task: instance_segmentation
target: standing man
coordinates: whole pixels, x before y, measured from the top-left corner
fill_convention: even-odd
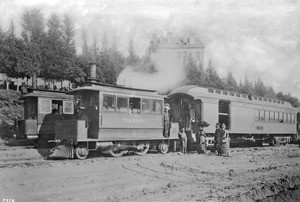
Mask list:
[[[216,123],[216,127],[214,141],[214,150],[215,154],[219,154],[220,152],[220,147],[221,149],[220,144],[221,146],[220,142],[222,130],[221,131],[220,124],[218,123]]]
[[[169,114],[170,106],[167,102],[164,107],[164,115],[163,119],[164,117],[163,123],[164,121],[164,128],[163,133],[164,137],[169,137],[170,123],[170,116]]]
[[[186,119],[186,129],[191,131],[192,134],[193,132],[194,127],[195,129],[195,111],[192,107],[190,103],[188,105],[188,111]]]
[[[200,126],[199,129],[199,149],[198,153],[201,154],[205,154],[206,152],[206,136],[205,131],[204,131],[202,126]]]
[[[220,140],[221,138],[221,155],[224,156],[229,157],[231,156],[230,151],[230,138],[228,132],[226,130],[226,126],[223,122],[222,127],[221,136]]]
[[[187,134],[186,136],[185,129],[183,128],[181,128],[179,133],[181,141],[182,147],[182,153],[185,154],[187,153]]]

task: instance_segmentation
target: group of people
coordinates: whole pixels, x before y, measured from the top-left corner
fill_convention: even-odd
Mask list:
[[[226,125],[223,123],[220,129],[220,123],[216,123],[215,137],[214,140],[214,152],[218,155],[230,157],[231,156],[230,151],[230,138],[228,133],[226,130]]]
[[[182,122],[186,124],[181,124],[182,119],[180,119],[179,127],[180,127],[179,133],[179,137],[181,141],[182,151],[183,154],[187,153],[187,143],[188,139],[187,137],[186,130],[192,132],[190,133],[196,132],[198,147],[198,153],[206,153],[207,144],[206,135],[203,127],[210,125],[205,122],[198,124],[195,120],[195,112],[196,111],[192,110],[190,103],[188,109],[189,112],[186,118],[187,119]],[[228,133],[226,130],[226,125],[223,123],[220,128],[220,124],[216,122],[216,126],[214,142],[214,150],[215,154],[222,156],[227,156],[227,157],[231,156],[230,153],[230,138]],[[170,123],[170,116],[169,111],[171,106],[167,103],[164,107],[164,129],[163,133],[164,137],[169,137]]]
[[[219,123],[217,123],[216,126],[214,142],[214,147],[213,149],[216,155],[229,157],[231,156],[230,151],[230,138],[228,133],[226,130],[226,126],[223,122],[221,128]],[[197,143],[199,144],[198,149],[198,153],[206,154],[207,143],[206,136],[204,129],[200,125],[198,135],[198,139]],[[182,150],[183,154],[187,153],[187,135],[185,131],[185,128],[181,128],[179,134],[181,142]]]

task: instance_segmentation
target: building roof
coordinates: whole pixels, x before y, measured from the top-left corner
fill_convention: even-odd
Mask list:
[[[196,100],[196,99],[200,99],[205,97],[212,98],[220,98],[218,99],[237,101],[256,104],[266,105],[270,106],[287,108],[291,108],[296,109],[288,102],[282,101],[277,99],[262,97],[261,96],[249,95],[236,92],[231,92],[229,91],[210,88],[206,88],[194,85],[190,85],[186,86],[180,87],[172,91],[171,92],[168,96],[171,97],[179,94],[180,95],[188,95],[192,97]],[[251,96],[251,100],[250,98],[249,96]]]

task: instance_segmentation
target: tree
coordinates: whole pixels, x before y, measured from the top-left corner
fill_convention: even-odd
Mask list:
[[[98,74],[97,77],[99,81],[103,83],[116,84],[117,77],[124,68],[125,64],[125,59],[116,49],[110,48],[106,51],[101,51],[100,56],[100,60],[98,63],[97,70]]]
[[[7,33],[7,35],[2,42],[1,53],[2,51],[1,58],[1,63],[2,69],[1,71],[7,75],[7,79],[11,78],[15,78],[24,77],[24,75],[21,70],[20,72],[19,66],[22,61],[21,54],[22,50],[24,49],[22,41],[18,39],[15,35],[15,27],[13,23],[11,23],[10,27]],[[7,85],[8,90],[8,86],[9,80],[6,81]],[[17,89],[18,91],[18,86],[19,84],[17,81]]]
[[[63,21],[62,30],[63,51],[62,66],[65,73],[63,76],[64,79],[68,79],[72,82],[76,84],[80,83],[84,78],[84,74],[85,76],[84,70],[76,54],[76,50],[74,37],[75,37],[74,25],[71,19],[67,16],[65,16]]]
[[[262,79],[258,79],[255,83],[254,88],[254,94],[260,96],[266,96],[267,90],[264,84],[261,80]]]
[[[206,75],[206,84],[209,88],[210,87],[221,89],[224,89],[225,84],[224,84],[222,80],[219,76],[211,62],[210,61],[208,67],[205,71]]]
[[[252,94],[254,93],[255,95],[254,90],[252,84],[247,78],[248,77],[246,77],[243,84],[241,85],[240,85],[239,89],[240,87],[240,92],[243,93],[248,94]]]
[[[225,79],[225,89],[229,91],[238,91],[238,85],[236,81],[231,72],[228,72],[227,77]]]
[[[22,17],[22,26],[23,30],[21,34],[23,38],[26,49],[24,52],[24,56],[22,62],[21,67],[25,75],[32,75],[33,84],[33,88],[36,88],[36,79],[39,75],[42,70],[41,69],[43,57],[42,53],[43,53],[44,44],[46,37],[46,33],[43,31],[45,30],[44,19],[42,15],[39,10],[35,9],[29,11],[25,11]]]
[[[41,65],[43,70],[40,75],[42,77],[46,80],[50,79],[51,80],[62,80],[64,77],[63,65],[62,61],[63,57],[63,47],[62,38],[61,25],[60,20],[57,15],[51,15],[47,23],[48,28],[46,44],[44,48],[43,49],[43,61]]]
[[[185,66],[186,75],[186,79],[185,84],[188,85],[194,85],[205,86],[206,77],[205,72],[201,64],[198,67],[197,65],[193,59],[192,57],[189,57],[188,61]]]

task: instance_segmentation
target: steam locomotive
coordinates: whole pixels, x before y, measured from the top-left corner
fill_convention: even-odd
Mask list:
[[[167,97],[159,95],[156,91],[96,83],[96,66],[92,63],[90,77],[88,82],[66,94],[53,93],[45,92],[25,95],[25,118],[22,122],[22,129],[27,137],[38,137],[43,143],[46,139],[57,144],[52,151],[54,156],[83,159],[89,155],[89,151],[98,150],[115,157],[119,157],[128,152],[134,152],[139,155],[145,155],[151,147],[165,154],[170,148],[177,149],[179,128],[186,128],[190,148],[197,143],[197,131],[200,124],[204,121],[211,124],[205,129],[209,146],[213,146],[214,123],[225,123],[232,139],[251,136],[259,145],[266,143],[271,145],[286,144],[293,138],[298,138],[297,127],[297,120],[299,123],[299,110],[292,107],[290,103],[278,100],[209,88],[205,88],[197,86],[183,86],[172,91]],[[163,122],[165,101],[171,106],[170,116],[171,124],[169,136],[163,136],[164,126]]]

